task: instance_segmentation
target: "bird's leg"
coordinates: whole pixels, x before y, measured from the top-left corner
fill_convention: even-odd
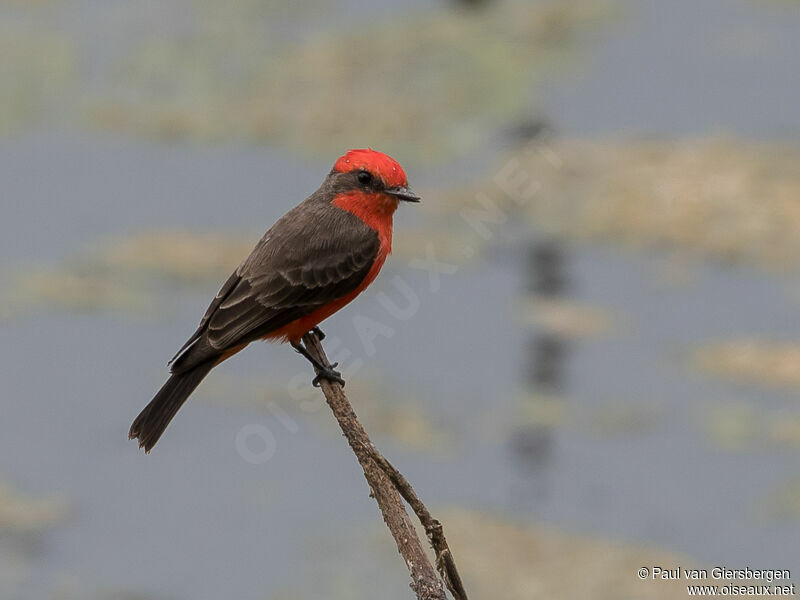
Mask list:
[[[330,381],[337,382],[344,387],[345,383],[340,372],[333,369],[339,364],[335,362],[329,366],[322,365],[318,360],[311,355],[301,342],[293,342],[292,340],[291,344],[294,349],[308,360],[318,371],[318,373],[311,382],[314,387],[319,387],[320,379],[327,379]]]
[[[317,336],[320,342],[324,340],[326,336],[326,334],[317,326],[313,327],[311,331],[317,334]]]

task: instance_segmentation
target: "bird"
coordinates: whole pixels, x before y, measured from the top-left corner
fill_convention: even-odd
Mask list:
[[[341,373],[319,362],[309,354],[300,339],[313,329],[323,339],[319,324],[353,300],[373,282],[391,251],[394,212],[401,202],[417,203],[421,198],[409,187],[406,173],[398,162],[386,154],[368,148],[349,150],[337,160],[319,188],[275,222],[222,286],[208,307],[196,330],[170,361],[170,377],[133,422],[129,432],[129,439],[137,439],[140,447],[148,454],[183,404],[211,370],[257,340],[287,342],[314,365],[318,374],[312,382],[316,387],[322,378],[344,384]]]

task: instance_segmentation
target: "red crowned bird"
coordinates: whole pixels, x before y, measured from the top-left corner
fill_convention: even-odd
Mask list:
[[[138,438],[139,446],[149,453],[184,402],[212,369],[257,340],[287,341],[318,368],[319,374],[313,381],[316,386],[321,377],[344,383],[340,373],[317,363],[301,343],[302,336],[317,326],[360,294],[377,276],[391,250],[393,214],[401,201],[419,202],[420,198],[409,188],[405,172],[397,162],[387,155],[370,149],[349,150],[338,159],[319,189],[277,221],[223,285],[208,308],[197,329],[171,361],[171,376],[131,425],[129,438]]]

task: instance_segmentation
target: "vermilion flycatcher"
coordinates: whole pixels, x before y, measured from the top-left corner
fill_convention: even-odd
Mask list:
[[[140,446],[148,453],[182,405],[212,368],[241,350],[251,342],[261,339],[287,341],[318,368],[320,374],[314,380],[315,386],[321,377],[344,383],[339,372],[321,367],[308,353],[301,342],[301,337],[355,298],[375,279],[391,250],[393,214],[401,201],[417,202],[421,199],[409,189],[405,171],[393,158],[371,149],[351,150],[339,158],[319,189],[282,217],[271,227],[221,288],[207,310],[198,328],[171,361],[171,376],[130,427],[129,438],[138,438]]]

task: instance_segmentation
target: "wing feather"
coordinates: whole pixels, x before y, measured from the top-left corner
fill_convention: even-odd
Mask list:
[[[172,368],[182,370],[238,345],[257,339],[355,290],[367,275],[378,253],[380,243],[377,233],[354,216],[325,202],[310,205],[301,210],[302,204],[288,213],[271,228],[249,256],[230,277],[209,307],[198,329],[177,355],[181,360]]]

